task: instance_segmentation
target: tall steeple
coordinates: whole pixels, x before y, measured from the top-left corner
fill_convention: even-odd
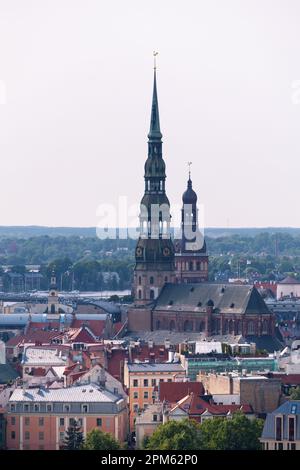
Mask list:
[[[156,75],[156,67],[154,67],[154,77],[152,101],[150,128],[148,136],[148,157],[145,163],[144,170],[145,189],[140,208],[140,236],[136,248],[136,261],[134,273],[134,292],[136,303],[140,304],[144,304],[153,300],[157,297],[165,282],[173,282],[174,278],[174,248],[170,232],[170,204],[165,191],[165,181],[166,177],[165,168],[165,163],[162,156],[162,134],[160,128]]]
[[[149,134],[148,135],[149,141],[161,141],[162,137],[162,134],[160,130],[159,110],[157,94],[156,73],[156,67],[155,65],[154,72],[154,76],[153,93],[152,100],[151,117]]]

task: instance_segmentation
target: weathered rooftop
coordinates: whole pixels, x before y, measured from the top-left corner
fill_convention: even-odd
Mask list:
[[[112,402],[114,403],[120,400],[120,396],[115,395],[106,390],[102,390],[98,387],[92,384],[88,385],[56,389],[34,388],[27,389],[25,392],[21,388],[15,389],[9,401],[12,402],[64,402],[69,403],[74,402],[78,403],[89,402]]]
[[[178,311],[201,312],[205,312],[208,304],[224,313],[247,314],[270,314],[269,309],[255,287],[251,285],[219,284],[211,283],[192,283],[188,284],[166,284],[158,298],[154,310],[157,311],[163,310]]]

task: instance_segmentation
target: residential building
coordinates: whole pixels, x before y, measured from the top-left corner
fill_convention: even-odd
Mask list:
[[[61,448],[65,436],[65,432],[72,423],[74,419],[78,422],[82,429],[84,437],[93,429],[98,429],[109,433],[116,439],[123,443],[127,438],[127,407],[125,399],[93,384],[86,385],[59,389],[36,388],[28,389],[17,388],[12,394],[7,409],[7,436],[6,440],[8,449],[57,450]]]
[[[124,383],[128,390],[129,400],[130,424],[130,430],[133,431],[135,419],[140,411],[148,407],[148,405],[154,403],[157,393],[159,382],[179,382],[184,380],[186,376],[185,371],[181,364],[177,363],[131,363],[125,362],[124,373]]]
[[[260,440],[264,450],[300,450],[300,400],[291,400],[284,403],[272,412],[267,415],[264,426],[261,438]]]

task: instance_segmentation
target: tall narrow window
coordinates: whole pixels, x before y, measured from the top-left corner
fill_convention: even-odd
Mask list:
[[[289,441],[294,441],[295,439],[295,418],[293,417],[289,417],[288,421],[289,437]]]
[[[280,417],[276,417],[276,441],[281,441],[282,439],[282,418]]]

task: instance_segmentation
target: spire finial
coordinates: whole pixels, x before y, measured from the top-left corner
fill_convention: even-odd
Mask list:
[[[162,137],[162,135],[160,129],[159,115],[158,104],[157,92],[156,79],[156,55],[159,53],[155,51],[153,52],[154,60],[154,80],[153,87],[152,106],[151,113],[150,130],[148,136],[149,140],[160,141]]]
[[[156,71],[157,66],[156,63],[156,57],[158,54],[158,52],[157,51],[153,51],[154,61],[154,70]]]
[[[187,164],[189,168],[189,180],[191,176],[191,168],[192,162],[187,162]]]

